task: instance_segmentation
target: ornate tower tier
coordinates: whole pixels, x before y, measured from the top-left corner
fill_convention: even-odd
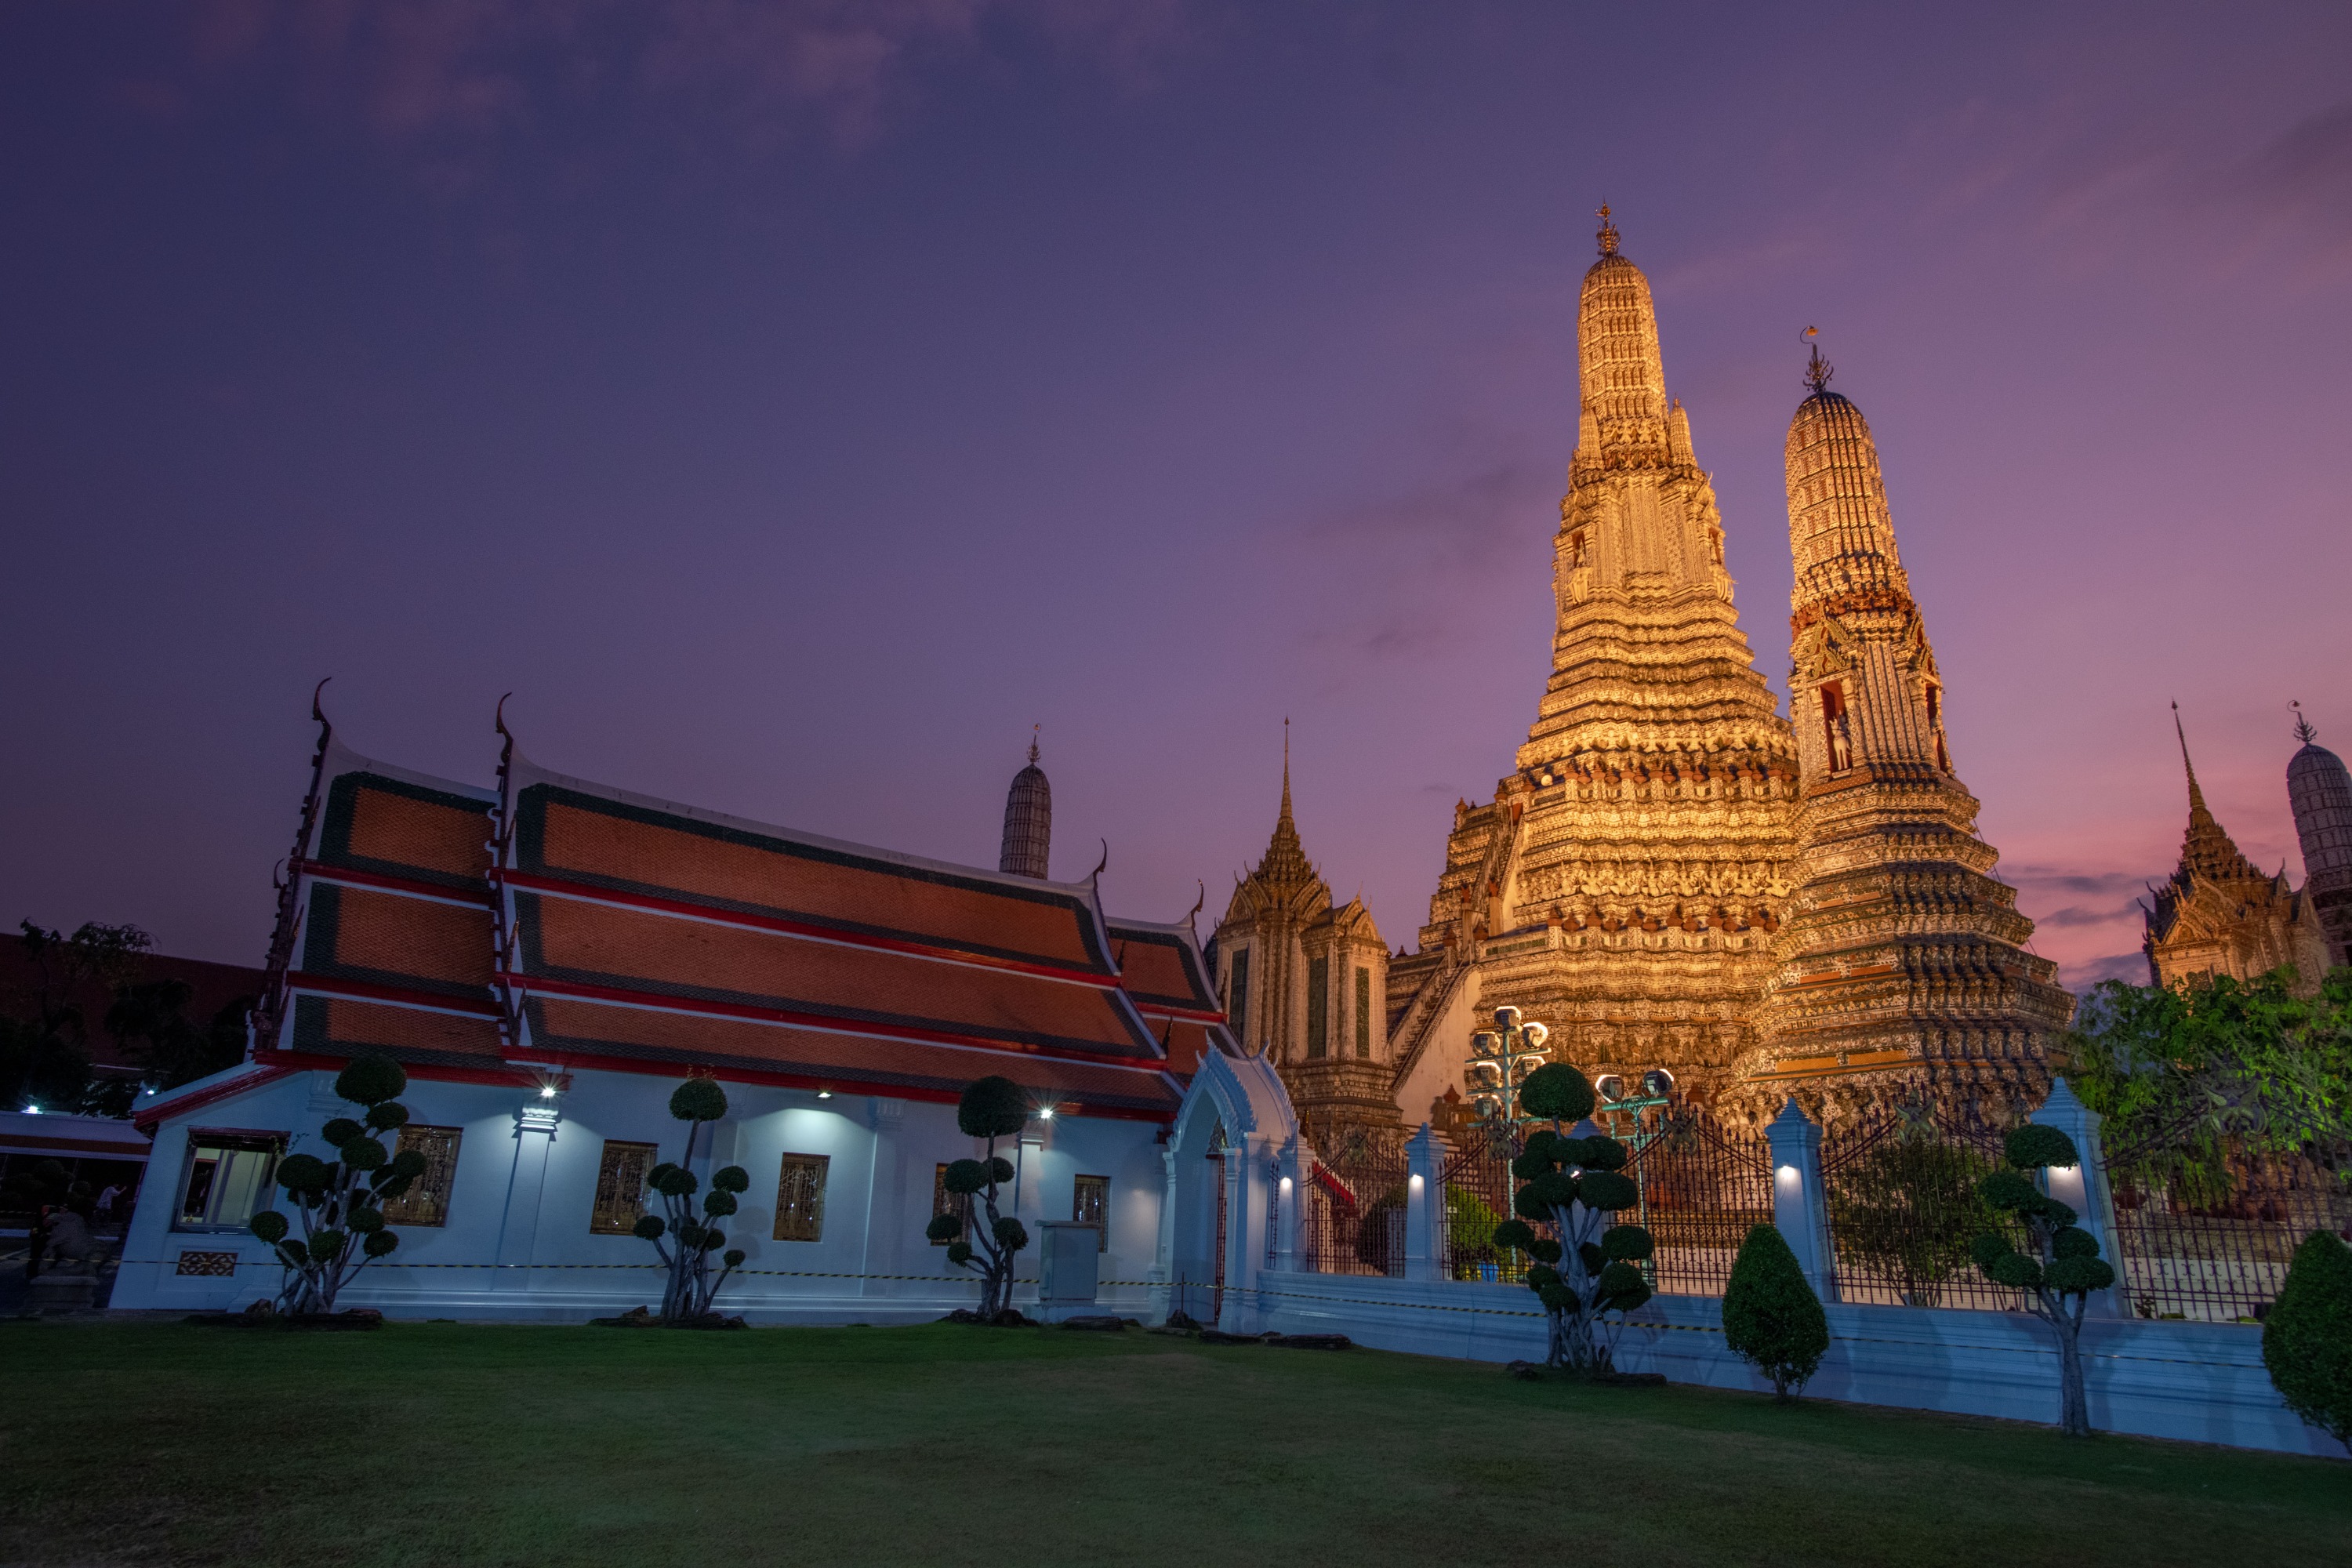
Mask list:
[[[1419,956],[1396,963],[1399,1061],[1408,1070],[1431,1047],[1423,1037],[1459,1014],[1466,986],[1477,1010],[1508,1003],[1549,1026],[1565,1058],[1592,1070],[1671,1069],[1686,1090],[1719,1091],[1749,1039],[1748,1017],[1771,961],[1768,943],[1787,884],[1798,762],[1791,734],[1739,628],[1723,555],[1723,525],[1708,476],[1695,461],[1687,414],[1667,399],[1651,289],[1602,212],[1599,258],[1584,279],[1579,311],[1580,430],[1555,542],[1556,621],[1551,672],[1515,773],[1500,782],[1491,805],[1460,805]]]
[[[1049,783],[1039,763],[1040,750],[1034,737],[1025,766],[1017,773],[1008,791],[1000,853],[1000,872],[1041,879],[1047,879],[1050,850],[1052,805]]]
[[[1874,439],[1859,408],[1827,387],[1831,370],[1816,352],[1786,446],[1786,479],[1794,572],[1790,694],[1803,781],[1795,820],[1801,882],[1786,903],[1752,1052],[1740,1062],[1742,1107],[1761,1114],[1793,1092],[1832,1114],[1866,1101],[1919,1090],[1982,1096],[1990,1110],[2031,1101],[2047,1089],[2047,1048],[2071,1020],[2073,999],[2054,984],[2055,964],[2022,950],[2033,925],[2014,909],[2015,891],[1990,876],[1998,852],[1974,835],[1978,804],[1956,776],[1944,731],[1941,679],[1898,555]]]
[[[2295,735],[2303,743],[2289,763],[2287,773],[2290,800],[2306,873],[2305,889],[2324,932],[2331,964],[2352,964],[2352,775],[2337,754],[2317,743],[2315,732],[2298,712]]]
[[[1328,885],[1308,860],[1293,820],[1286,742],[1281,804],[1265,854],[1236,887],[1210,945],[1210,960],[1234,1035],[1251,1051],[1266,1050],[1285,1083],[1308,1139],[1318,1151],[1336,1155],[1356,1143],[1397,1144],[1404,1128],[1391,1089],[1391,1071],[1386,1015],[1389,951],[1360,898],[1335,908]]]

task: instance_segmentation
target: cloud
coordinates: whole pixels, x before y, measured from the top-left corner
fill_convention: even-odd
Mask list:
[[[1034,40],[1134,86],[1183,31],[1183,0],[667,0],[658,5],[593,0],[215,0],[200,11],[188,40],[189,66],[216,86],[226,75],[286,82],[317,113],[352,119],[378,142],[404,150],[425,142],[478,142],[530,130],[553,112],[587,103],[660,106],[765,144],[814,124],[838,144],[855,147],[880,134],[892,110],[910,101],[925,68],[985,54],[1006,40]]]
[[[2146,985],[2148,982],[2147,963],[2144,953],[2136,952],[2107,955],[2061,966],[2060,984],[2080,996],[2103,981],[2115,980],[2136,985]]]

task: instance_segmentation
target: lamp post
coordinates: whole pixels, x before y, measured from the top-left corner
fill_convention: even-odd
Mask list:
[[[1528,1075],[1549,1061],[1549,1027],[1538,1022],[1523,1022],[1519,1008],[1506,1005],[1494,1010],[1495,1028],[1473,1033],[1467,1073],[1474,1104],[1493,1130],[1508,1138],[1526,1119],[1519,1112],[1518,1095]]]

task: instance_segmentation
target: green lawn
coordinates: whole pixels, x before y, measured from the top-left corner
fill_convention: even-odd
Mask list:
[[[164,1323],[0,1322],[6,1396],[0,1417],[0,1562],[33,1563],[441,1564],[1059,1563],[2344,1563],[2352,1558],[2352,1465],[2113,1437],[2072,1444],[2033,1427],[1690,1390],[1599,1389],[1512,1381],[1493,1367],[1372,1352],[1207,1346],[1166,1336],[961,1328],[768,1330],[730,1334],[399,1324],[374,1334],[266,1334]]]

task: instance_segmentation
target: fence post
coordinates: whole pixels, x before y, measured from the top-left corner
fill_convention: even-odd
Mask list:
[[[2030,1122],[2053,1127],[2067,1134],[2076,1148],[2080,1163],[2071,1168],[2052,1168],[2042,1173],[2042,1184],[2046,1194],[2077,1211],[2077,1226],[2092,1234],[2099,1243],[2100,1254],[2115,1270],[2117,1285],[2086,1299],[2086,1316],[2128,1317],[2124,1264],[2116,1248],[2116,1230],[2100,1132],[2103,1119],[2081,1101],[2061,1078],[2056,1078],[2043,1104],[2027,1117]]]
[[[1835,1300],[1834,1256],[1829,1234],[1821,1159],[1822,1128],[1804,1114],[1792,1096],[1765,1131],[1773,1168],[1774,1224],[1792,1250],[1807,1279],[1823,1302]]]
[[[1444,1278],[1444,1205],[1443,1176],[1448,1149],[1425,1121],[1407,1144],[1408,1175],[1405,1212],[1405,1278],[1416,1280],[1434,1280]]]
[[[1294,1130],[1277,1158],[1277,1209],[1276,1232],[1274,1241],[1274,1268],[1283,1271],[1296,1271],[1300,1268],[1299,1252],[1302,1212],[1308,1198],[1307,1189],[1310,1177],[1311,1152]]]

